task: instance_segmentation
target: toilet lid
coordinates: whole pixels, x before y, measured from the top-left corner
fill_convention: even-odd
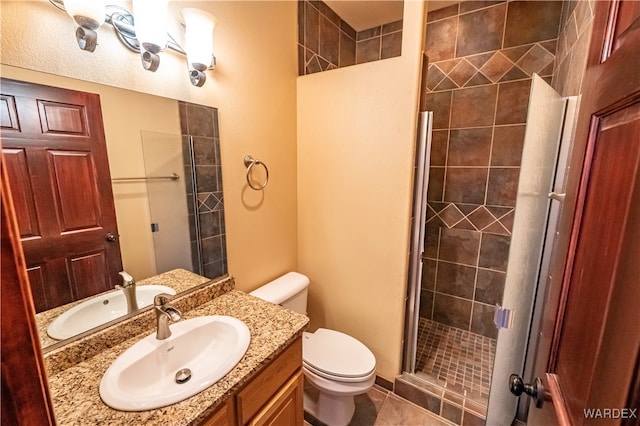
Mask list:
[[[373,353],[363,344],[351,336],[334,330],[320,328],[314,333],[304,333],[303,344],[303,363],[317,372],[338,378],[362,378],[370,375],[374,372],[376,362]]]

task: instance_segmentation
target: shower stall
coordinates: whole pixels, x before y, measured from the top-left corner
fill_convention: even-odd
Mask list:
[[[565,162],[575,113],[575,99],[562,98],[538,76],[533,75],[516,197],[517,210],[514,215],[499,295],[496,291],[495,305],[485,307],[491,314],[479,328],[474,322],[478,308],[473,304],[468,312],[454,313],[453,320],[446,313],[464,302],[463,291],[476,295],[481,301],[484,275],[499,273],[481,260],[495,235],[486,231],[465,229],[467,238],[448,241],[452,226],[441,219],[434,230],[431,221],[438,215],[429,212],[431,201],[428,197],[430,157],[433,151],[432,112],[420,112],[416,160],[407,310],[404,367],[406,373],[396,385],[402,393],[410,385],[424,390],[433,397],[431,410],[460,423],[463,415],[480,417],[501,424],[514,418],[516,400],[507,391],[507,378],[512,372],[524,376],[532,361],[525,363],[525,357],[535,354],[535,327],[538,322],[535,299],[545,291],[546,274],[563,185]],[[465,260],[467,264],[450,260],[452,251],[456,256],[469,251],[474,253]],[[496,406],[494,413],[506,413],[505,418],[485,417],[492,404]],[[504,385],[491,388],[492,380]],[[439,298],[443,299],[443,307],[436,307]],[[499,370],[493,370],[496,359]]]
[[[515,415],[517,399],[508,394],[506,379],[512,373],[523,374],[525,352],[536,344],[528,341],[536,296],[545,280],[542,257],[551,205],[546,195],[561,183],[562,172],[556,176],[559,137],[566,114],[566,103],[550,87],[554,66],[557,29],[530,10],[527,35],[519,33],[516,15],[528,8],[527,1],[486,5],[462,3],[429,12],[427,19],[426,54],[421,92],[421,110],[420,117],[416,155],[404,359],[404,373],[395,383],[396,392],[457,424],[480,421],[502,424],[507,420],[491,416],[504,413],[506,417]],[[544,11],[558,23],[561,5],[556,4]],[[535,117],[540,110],[549,114],[538,121]]]

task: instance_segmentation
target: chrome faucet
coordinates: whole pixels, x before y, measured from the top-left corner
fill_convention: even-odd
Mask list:
[[[119,272],[119,274],[123,280],[123,285],[116,285],[115,288],[123,291],[127,304],[127,313],[131,313],[137,311],[138,307],[136,295],[136,288],[135,281],[132,276],[124,271]]]
[[[156,316],[157,328],[156,339],[163,340],[171,336],[171,331],[169,327],[169,323],[178,321],[183,317],[180,311],[168,303],[174,296],[164,293],[160,293],[154,297],[154,305]]]

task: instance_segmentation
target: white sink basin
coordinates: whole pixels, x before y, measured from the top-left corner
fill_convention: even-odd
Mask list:
[[[114,290],[90,299],[71,308],[56,318],[47,329],[47,333],[51,338],[61,340],[71,337],[120,317],[127,314],[127,305],[124,293],[120,290]],[[170,287],[159,285],[144,285],[136,287],[136,297],[139,309],[152,304],[154,296],[161,293],[173,295],[177,293]]]
[[[250,335],[248,327],[241,321],[233,317],[216,315],[199,317],[170,324],[172,335],[164,340],[156,340],[155,332],[139,341],[118,357],[104,374],[100,384],[100,396],[105,403],[115,409],[126,411],[141,411],[158,408],[179,402],[204,390],[215,383],[228,373],[243,357],[249,345]],[[177,373],[184,369],[190,369],[190,379],[180,385],[177,381]]]

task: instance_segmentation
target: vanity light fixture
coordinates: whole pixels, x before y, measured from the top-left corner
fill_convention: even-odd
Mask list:
[[[51,4],[64,11],[77,23],[76,36],[78,45],[82,50],[94,52],[97,45],[97,29],[104,23],[110,24],[121,42],[130,50],[140,54],[143,67],[150,71],[156,71],[160,63],[160,52],[167,49],[186,56],[190,81],[194,86],[202,87],[206,80],[205,71],[214,69],[216,62],[213,52],[213,30],[217,22],[214,16],[199,9],[187,8],[182,10],[185,27],[185,48],[181,47],[167,31],[169,19],[168,14],[168,0],[133,0],[133,14],[120,6],[112,5],[105,5],[104,0],[49,0]]]
[[[215,58],[212,53],[213,51],[213,41],[211,36],[217,21],[215,17],[199,9],[191,8],[186,8],[181,10],[186,25],[185,36],[185,44],[188,64],[192,84],[199,87],[203,85],[206,79],[204,72],[210,67],[215,65]]]
[[[167,48],[168,42],[168,0],[153,0],[153,2],[146,0],[133,0],[134,27],[136,36],[141,46],[140,49],[141,59],[144,68],[151,71],[156,71],[159,65],[160,60],[159,53]]]
[[[72,17],[78,26],[76,30],[76,38],[79,46],[82,50],[86,50],[92,52],[95,50],[97,43],[97,35],[96,31],[105,20],[105,6],[104,1],[97,0],[93,1],[79,0],[64,0],[64,7],[68,15]]]

